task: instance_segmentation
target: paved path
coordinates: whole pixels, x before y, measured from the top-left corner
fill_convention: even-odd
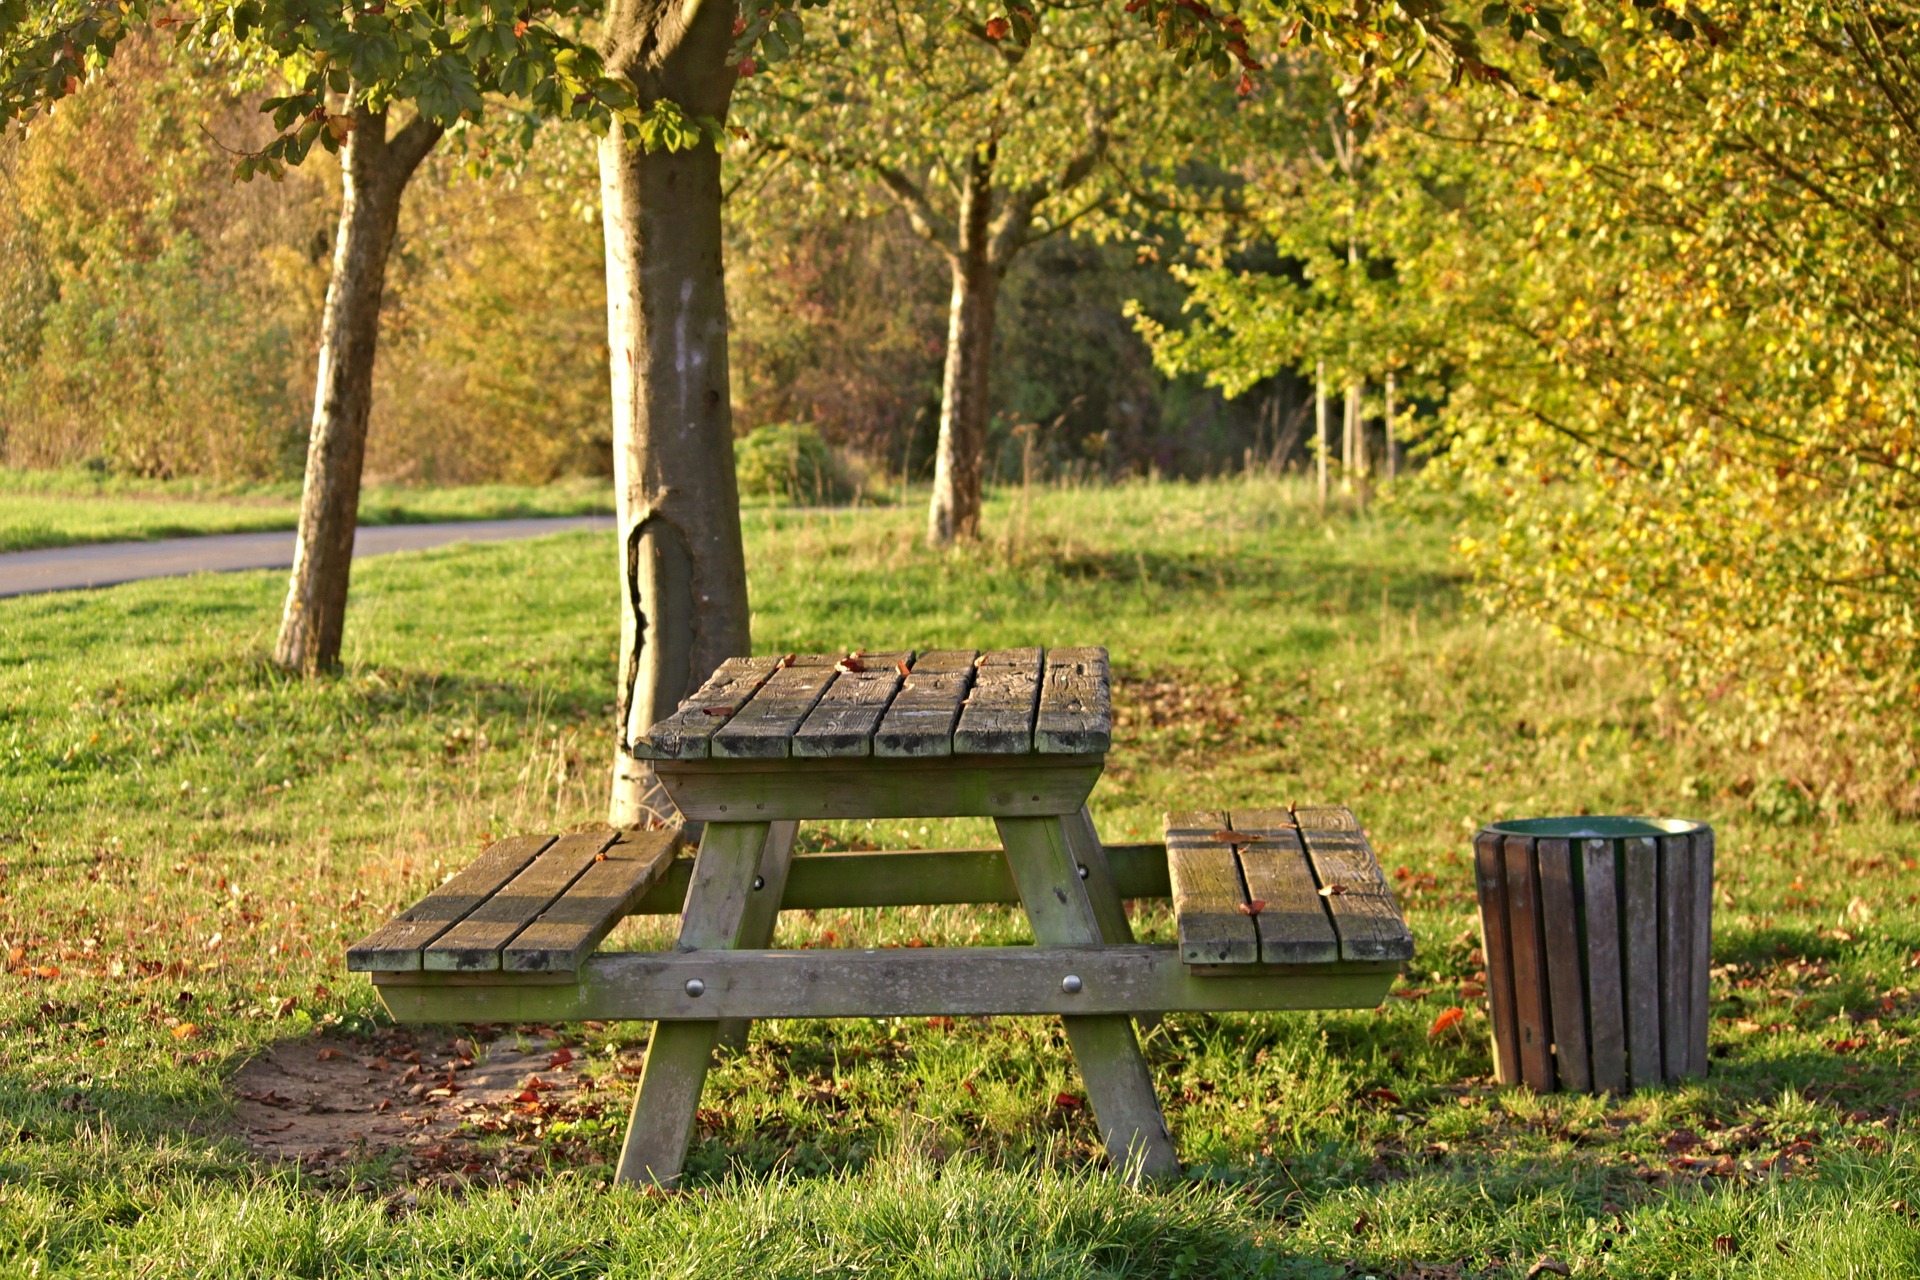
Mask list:
[[[0,554],[0,597],[105,586],[137,580],[213,571],[291,568],[295,543],[292,530],[85,545]],[[468,542],[500,541],[582,529],[611,531],[615,523],[611,515],[364,526],[357,530],[354,558]]]

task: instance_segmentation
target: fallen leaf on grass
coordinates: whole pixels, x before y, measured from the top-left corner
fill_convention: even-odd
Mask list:
[[[575,1056],[570,1048],[564,1046],[549,1055],[547,1066],[551,1069],[562,1069],[575,1060]]]
[[[1432,993],[1430,988],[1416,988],[1410,987],[1391,990],[1388,995],[1396,998],[1409,1001],[1417,1001],[1422,1000]]]
[[[1084,1105],[1082,1099],[1069,1093],[1057,1093],[1053,1101],[1056,1107],[1063,1110],[1077,1110]]]
[[[1353,1223],[1350,1228],[1350,1233],[1356,1237],[1365,1235],[1372,1225],[1370,1217],[1367,1213],[1363,1212]]]
[[[320,1050],[316,1055],[317,1061],[328,1061],[338,1059],[345,1056],[344,1052],[336,1048],[328,1047]]]
[[[171,1033],[176,1039],[183,1040],[195,1037],[201,1033],[198,1025],[190,1022],[184,1022],[171,1028]]]
[[[1730,1234],[1722,1234],[1715,1237],[1713,1241],[1713,1246],[1716,1252],[1725,1255],[1730,1255],[1738,1252],[1738,1246],[1735,1237]]]
[[[1440,1012],[1435,1018],[1429,1028],[1428,1035],[1430,1039],[1435,1038],[1460,1024],[1465,1019],[1465,1010],[1457,1005]]]
[[[1257,916],[1262,912],[1266,904],[1264,899],[1254,899],[1249,902],[1238,904],[1241,913],[1250,916]]]
[[[1571,1276],[1571,1270],[1568,1264],[1551,1257],[1543,1257],[1526,1272],[1527,1280],[1537,1280],[1544,1275]]]
[[[19,968],[22,964],[26,954],[25,947],[17,946],[9,951],[6,966],[9,970]]]

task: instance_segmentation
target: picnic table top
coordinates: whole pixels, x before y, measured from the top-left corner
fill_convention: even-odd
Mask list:
[[[633,745],[633,755],[654,761],[808,759],[923,759],[957,756],[1047,756],[1104,754],[1111,745],[1110,677],[1107,651],[1101,647],[1023,648],[982,651],[958,650],[829,653],[730,658],[671,715],[650,727]]]

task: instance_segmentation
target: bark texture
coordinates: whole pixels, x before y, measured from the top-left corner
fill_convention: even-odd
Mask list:
[[[342,151],[343,202],[323,320],[316,390],[294,562],[273,660],[283,668],[312,675],[337,665],[343,634],[385,276],[405,185],[443,133],[440,127],[417,117],[389,139],[386,113],[355,109],[355,126]]]
[[[978,537],[994,326],[1000,282],[1005,266],[993,263],[990,248],[993,191],[991,151],[976,151],[968,168],[961,198],[957,241],[949,255],[952,284],[941,416],[927,538],[935,546]]]
[[[672,819],[673,811],[647,763],[631,753],[633,739],[679,705],[723,659],[750,651],[748,600],[733,451],[722,247],[720,155],[710,144],[679,152],[645,152],[615,129],[602,141],[599,156],[606,255],[621,609],[617,704],[618,725],[609,810],[610,822],[625,827]],[[608,14],[605,50],[609,70],[632,79],[645,102],[671,99],[692,116],[724,120],[736,75],[725,62],[735,7],[715,0],[669,5],[650,0],[617,0]]]

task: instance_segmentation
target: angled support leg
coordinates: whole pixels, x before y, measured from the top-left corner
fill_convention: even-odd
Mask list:
[[[1130,1176],[1158,1177],[1178,1174],[1178,1160],[1130,1021],[1124,1015],[1066,1016],[1063,1022],[1114,1167]],[[1037,943],[1094,946],[1104,942],[1100,920],[1077,870],[1069,829],[1073,818],[1008,818],[996,819],[1011,871],[1022,896]]]
[[[1122,899],[1114,882],[1105,850],[1087,806],[1083,805],[1079,813],[1064,820],[1070,849],[1082,872],[1082,878],[1104,942],[1115,945],[1134,943],[1135,939]],[[1142,1034],[1149,1033],[1161,1023],[1162,1015],[1157,1011],[1140,1011],[1134,1015],[1134,1021]]]
[[[718,1030],[718,1021],[656,1022],[615,1181],[630,1184],[672,1186],[680,1176]],[[682,914],[677,950],[733,949],[737,946],[758,866],[768,842],[770,823],[708,823],[705,829]]]
[[[753,891],[747,902],[736,945],[744,950],[768,948],[773,939],[799,824],[795,821],[772,821],[761,857]],[[743,1018],[728,1018],[719,1023],[718,1043],[721,1049],[729,1051],[745,1049],[752,1020]]]

